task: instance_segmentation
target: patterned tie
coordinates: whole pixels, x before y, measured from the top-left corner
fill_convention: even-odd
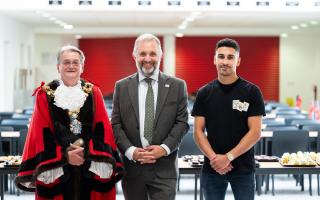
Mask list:
[[[146,96],[145,105],[145,112],[144,131],[144,136],[149,142],[151,145],[153,131],[154,119],[154,95],[152,87],[152,79],[150,78],[146,78],[145,80],[148,85],[148,88]]]

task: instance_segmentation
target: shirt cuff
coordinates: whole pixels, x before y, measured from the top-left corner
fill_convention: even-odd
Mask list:
[[[133,160],[133,154],[136,148],[135,146],[132,146],[130,147],[126,150],[125,155],[129,160]]]
[[[170,154],[171,152],[168,146],[164,144],[161,144],[160,146],[165,149],[165,150],[167,154],[165,156],[171,155]]]
[[[111,164],[110,163],[100,162],[92,161],[89,170],[90,171],[97,175],[101,178],[106,179],[106,178],[110,178],[113,172],[113,168]]]
[[[64,174],[63,169],[62,167],[58,167],[60,168],[56,168],[49,170],[45,171],[39,174],[37,177],[38,180],[46,184],[48,184],[52,183],[57,179]]]

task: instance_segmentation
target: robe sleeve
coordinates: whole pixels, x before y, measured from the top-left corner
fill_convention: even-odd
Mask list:
[[[98,87],[94,86],[93,88],[94,104],[94,120],[93,133],[90,141],[89,142],[89,147],[88,158],[93,161],[100,162],[106,162],[111,164],[113,169],[113,173],[111,179],[114,179],[116,181],[120,180],[123,174],[123,164],[120,158],[115,141],[110,121],[105,107],[101,91]],[[99,179],[99,175],[95,177]]]
[[[57,145],[53,132],[53,127],[52,120],[50,116],[48,103],[47,99],[47,95],[43,89],[42,91],[41,86],[36,90],[36,99],[35,103],[34,110],[28,131],[22,158],[22,162],[20,166],[18,174],[15,181],[17,186],[22,190],[31,191],[35,191],[35,181],[37,180],[37,176],[43,172],[48,170],[53,169],[64,166],[67,162],[66,158],[63,156],[61,146]]]

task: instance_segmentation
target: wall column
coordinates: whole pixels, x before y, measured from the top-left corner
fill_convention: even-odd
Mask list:
[[[176,55],[175,36],[173,35],[165,35],[163,38],[163,50],[164,54],[163,61],[163,72],[168,75],[175,76],[175,67],[176,61],[175,59]]]

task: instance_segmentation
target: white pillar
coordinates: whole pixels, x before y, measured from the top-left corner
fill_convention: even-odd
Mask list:
[[[163,72],[166,74],[173,76],[175,76],[175,69],[176,65],[175,54],[176,49],[175,42],[175,36],[173,35],[165,35],[163,38],[163,50],[164,54],[163,59]]]

